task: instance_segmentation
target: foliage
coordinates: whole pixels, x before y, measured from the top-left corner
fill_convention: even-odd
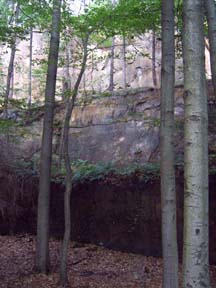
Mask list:
[[[146,182],[152,181],[153,179],[157,179],[159,176],[159,163],[155,162],[156,163],[147,163],[145,164],[133,163],[125,167],[120,168],[122,169],[117,170],[118,175],[129,176],[133,174],[138,174],[140,179],[144,180]]]
[[[72,178],[73,183],[82,183],[86,181],[90,181],[106,179],[116,179],[119,177],[130,177],[136,175],[141,181],[148,182],[159,178],[159,163],[145,163],[147,164],[132,163],[126,166],[120,166],[113,162],[99,162],[95,164],[88,162],[90,161],[78,159],[78,160],[74,162],[73,161],[71,165],[73,173],[73,180]],[[60,172],[56,167],[53,167],[53,181],[55,182],[62,183],[64,178],[65,170],[63,167]]]
[[[113,20],[112,18],[114,28],[117,34],[122,35],[132,36],[140,34],[150,30],[154,30],[161,25],[160,24],[161,5],[160,1],[154,0],[155,1],[147,0],[140,1],[138,0],[120,0],[116,6],[114,10]]]
[[[101,162],[97,164],[92,164],[87,161],[82,160],[78,160],[72,164],[73,176],[73,182],[78,182],[76,181],[82,182],[86,180],[94,180],[103,178],[107,175],[115,171],[114,170],[113,164],[108,162],[108,163]]]
[[[0,134],[8,133],[8,132],[12,127],[13,129],[15,125],[15,121],[10,119],[0,119]]]
[[[28,1],[24,0],[12,0],[14,1],[6,0],[0,0],[0,43],[7,44],[11,44],[14,40],[14,38],[18,38],[22,40],[27,38],[27,36],[34,27],[39,31],[50,30],[51,25],[52,5],[52,1],[48,0],[39,1],[31,0]],[[14,11],[18,4],[19,9],[18,18],[16,22],[14,18],[15,13]]]

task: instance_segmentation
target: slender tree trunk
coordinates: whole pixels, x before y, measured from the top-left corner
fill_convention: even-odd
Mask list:
[[[122,61],[123,77],[123,88],[126,89],[127,87],[127,70],[126,55],[126,39],[124,34],[123,38],[122,53]]]
[[[84,72],[83,77],[83,83],[84,95],[86,95],[86,75]]]
[[[61,0],[55,0],[53,4],[52,33],[51,31],[50,50],[49,49],[48,67],[45,94],[45,110],[41,154],[40,177],[39,187],[38,204],[37,227],[36,257],[36,267],[38,271],[43,273],[47,273],[49,268],[49,217],[50,195],[51,168],[52,150],[53,121],[54,108],[55,102],[55,94],[56,80],[60,33],[59,28],[60,20],[60,16]]]
[[[208,234],[208,123],[207,98],[205,72],[204,43],[203,21],[204,19],[203,0],[185,0],[183,7],[183,17],[184,21],[183,30],[183,50],[184,72],[184,82],[185,122],[185,146],[184,159],[185,163],[184,170],[185,179],[184,206],[184,238],[183,261],[183,287],[199,288],[210,287],[209,276]]]
[[[93,79],[94,65],[94,56],[92,51],[91,58],[91,77],[90,75],[91,79],[91,89],[93,93],[94,91],[94,83]]]
[[[15,34],[14,36],[11,44],[11,52],[9,64],[8,68],[7,79],[6,89],[4,103],[4,118],[7,119],[8,115],[8,107],[9,97],[11,96],[12,99],[13,95],[9,92],[11,92],[11,85],[13,76],[14,68],[14,62],[16,50],[16,42],[17,38]],[[19,2],[16,7],[15,14],[15,19],[14,21],[16,26],[18,20],[19,14],[19,6],[20,8]]]
[[[13,69],[11,77],[10,89],[9,98],[12,99],[14,94],[14,66]]]
[[[63,86],[63,99],[66,106],[69,101],[70,99],[71,87],[71,83],[70,66],[70,49],[69,44],[66,48],[66,59],[65,76]],[[64,139],[64,135],[63,134],[64,130],[62,128],[61,133],[60,140],[59,151],[58,168],[61,169],[63,153]]]
[[[160,138],[161,160],[161,197],[162,219],[162,236],[163,258],[163,288],[178,288],[178,262],[177,239],[176,216],[176,201],[175,180],[174,157],[173,137],[174,129],[174,94],[175,72],[175,56],[174,33],[174,0],[162,0],[162,58],[161,81],[161,117]]]
[[[30,33],[29,54],[29,91],[28,104],[28,108],[30,108],[32,103],[32,60],[33,44],[33,35],[32,26],[30,32]]]
[[[205,5],[205,8],[207,17],[208,27],[208,33],[210,45],[210,53],[211,65],[212,81],[214,89],[214,94],[215,100],[216,102],[216,5],[214,0],[206,0],[204,1]]]
[[[8,99],[9,97],[9,95],[11,99],[12,97],[13,99],[13,95],[11,95],[10,96],[11,87],[12,80],[14,69],[14,64],[16,49],[16,38],[15,36],[11,45],[11,52],[9,64],[8,69],[7,80],[6,93],[6,97],[4,97]]]
[[[72,113],[76,99],[79,87],[85,70],[87,59],[87,47],[89,35],[88,34],[86,38],[83,42],[84,51],[83,52],[83,58],[80,72],[76,81],[71,99],[68,104],[65,119],[63,128],[64,150],[64,156],[66,171],[66,187],[64,197],[64,205],[65,227],[64,237],[63,239],[61,255],[60,278],[60,282],[63,286],[68,282],[67,269],[67,260],[68,248],[70,239],[71,231],[71,220],[70,199],[72,187],[72,172],[70,163],[69,150],[69,135],[70,121]]]
[[[114,65],[115,43],[115,38],[113,35],[112,40],[112,42],[110,54],[110,81],[109,85],[108,90],[112,92],[114,89]],[[114,1],[116,0],[112,0],[112,6],[114,7],[116,2]]]
[[[68,101],[70,92],[71,90],[71,83],[70,66],[70,48],[68,43],[68,46],[66,48],[66,64],[64,68],[64,75],[63,92],[63,99],[65,103]]]
[[[114,89],[114,61],[115,45],[115,37],[112,37],[112,42],[110,54],[110,74],[109,87],[109,91],[111,91],[111,93]]]
[[[153,83],[154,87],[157,87],[157,80],[156,65],[156,39],[155,30],[153,30],[152,37],[152,75]]]

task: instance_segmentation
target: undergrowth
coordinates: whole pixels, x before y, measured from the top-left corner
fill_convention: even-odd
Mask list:
[[[100,162],[96,164],[93,164],[85,160],[81,160],[79,159],[71,164],[72,169],[73,173],[73,183],[82,183],[86,181],[90,181],[99,180],[107,178],[128,177],[136,174],[139,175],[139,179],[147,182],[151,180],[155,179],[159,177],[159,163],[149,163],[142,165],[135,163],[130,164],[126,166],[118,166],[113,162]],[[64,175],[64,168],[62,168],[61,173],[53,176],[53,181],[54,181],[59,183],[63,181]]]

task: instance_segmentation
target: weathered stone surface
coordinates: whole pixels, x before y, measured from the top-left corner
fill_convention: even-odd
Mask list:
[[[126,41],[126,69],[127,87],[135,88],[142,87],[154,87],[152,71],[152,33],[145,33],[145,34]],[[107,90],[109,86],[110,62],[110,47],[104,47],[102,46],[95,49],[91,46],[92,52],[89,56],[85,73],[80,86],[80,90],[95,91],[103,92]],[[34,101],[41,101],[44,97],[46,74],[47,51],[49,46],[49,38],[47,34],[33,33],[33,61],[32,96]],[[14,89],[13,93],[15,98],[27,98],[29,70],[29,39],[18,42],[15,58],[14,83]],[[123,88],[123,72],[122,39],[116,36],[115,46],[114,67],[114,82],[116,90]],[[69,69],[71,77],[71,82],[73,86],[76,78],[80,70],[79,62],[80,56],[80,48],[76,41],[72,39],[68,49],[71,55]],[[6,85],[6,77],[10,54],[10,49],[6,47],[1,47],[0,56],[0,60],[3,72],[1,81]],[[62,98],[64,84],[67,77],[67,64],[63,67],[59,66],[57,81],[57,100]],[[157,84],[156,87],[160,87],[161,53],[161,41],[157,37],[156,42],[155,60]],[[182,58],[176,59],[176,84],[183,83],[183,77]],[[206,72],[208,79],[210,76],[209,50],[206,47]],[[66,51],[60,51],[60,63],[66,63]]]
[[[133,162],[142,163],[155,161],[159,161],[159,137],[160,115],[160,90],[151,88],[137,88],[119,92],[95,95],[84,98],[79,98],[73,112],[70,124],[69,139],[69,149],[71,160],[83,159],[95,163],[100,161],[105,162],[114,162],[120,165],[126,165]],[[36,167],[39,161],[41,137],[43,124],[43,109],[41,109],[39,115],[34,122],[25,127],[25,133],[17,143],[19,154],[26,160],[34,160]],[[183,89],[180,85],[175,91],[176,96],[175,109],[175,131],[174,144],[176,152],[176,158],[179,162],[183,160],[184,132],[184,123],[183,119],[184,115]],[[216,108],[214,102],[211,101],[212,88],[209,84],[209,152],[214,155],[216,150],[216,145],[215,116]],[[56,109],[56,114],[54,124],[54,157],[58,154],[58,150],[60,138],[60,129],[62,121],[64,117],[64,106],[58,105]]]
[[[81,159],[88,160],[92,162],[105,161],[112,161],[122,165],[132,162],[144,163],[150,161],[159,161],[159,137],[160,115],[160,89],[141,88],[137,89],[118,92],[110,96],[99,95],[89,99],[87,104],[80,104],[74,109],[71,122],[70,137],[70,155],[72,160]],[[180,86],[175,88],[175,131],[174,144],[176,152],[176,158],[179,160],[183,159],[184,134],[184,114],[183,87]],[[211,101],[212,89],[210,82],[208,86],[209,94],[209,148],[211,153],[216,149],[215,142],[216,133],[215,128],[215,104]]]
[[[94,98],[87,105],[77,106],[74,110],[71,123],[70,136],[70,154],[72,159],[84,159],[92,162],[105,161],[112,161],[120,164],[124,164],[130,162],[145,162],[158,160],[159,142],[160,110],[160,103],[159,90],[155,89],[138,89],[119,92],[111,96]],[[176,114],[178,118],[182,117],[183,109],[182,99],[180,96],[183,90],[176,88]]]

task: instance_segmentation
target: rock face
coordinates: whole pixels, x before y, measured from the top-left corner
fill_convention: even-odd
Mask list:
[[[97,243],[106,247],[148,255],[162,256],[161,245],[161,214],[160,191],[160,179],[152,181],[143,181],[142,177],[131,177],[133,178],[120,179],[107,184],[102,181],[96,181],[76,188],[72,197],[72,218],[73,220],[72,231],[73,238],[80,241]],[[215,232],[216,226],[215,213],[216,201],[215,176],[210,176],[210,208],[210,221],[209,225],[210,233],[210,259],[211,263],[216,263],[216,236]],[[179,174],[176,181],[177,201],[178,235],[178,240],[180,257],[182,256],[183,238],[183,200],[184,196],[183,189],[183,175]],[[57,215],[54,214],[55,219],[58,219]]]
[[[107,247],[151,255],[161,255],[161,216],[159,179],[150,179],[146,182],[144,175],[130,175],[130,177],[117,177],[101,180],[89,181],[75,186],[72,192],[72,237],[76,240],[96,243]],[[131,162],[143,163],[149,161],[153,162],[159,160],[159,127],[160,123],[159,116],[160,111],[159,90],[138,88],[134,90],[129,90],[111,95],[103,94],[85,99],[81,98],[73,113],[70,125],[70,155],[72,160],[81,159],[93,162],[103,161],[107,162],[112,161],[124,166]],[[35,233],[36,221],[37,186],[38,177],[33,178],[23,175],[16,177],[0,169],[0,233],[7,233],[11,231],[18,232],[30,232]],[[216,263],[215,237],[216,181],[215,177],[216,129],[216,107],[211,98],[211,86],[209,86],[209,152],[211,169],[210,184],[210,253],[211,263]],[[37,113],[36,120],[27,129],[32,136],[23,138],[19,145],[24,158],[32,157],[40,149],[43,109]],[[53,184],[52,189],[51,230],[53,235],[62,237],[63,227],[63,194],[64,188],[58,184]],[[182,93],[182,87],[177,87],[175,112],[176,120],[176,129],[174,143],[176,151],[177,161],[182,161],[183,153],[183,115],[184,111]],[[179,174],[177,178],[178,220],[178,237],[180,252],[182,245],[183,202],[183,175]],[[60,104],[56,109],[54,146],[58,151],[59,137],[59,124],[62,119],[64,110]]]
[[[122,91],[110,96],[106,96],[102,95],[91,99],[85,104],[80,104],[74,109],[71,121],[70,138],[70,155],[73,160],[81,159],[88,160],[93,163],[100,161],[108,162],[110,161],[118,164],[123,165],[133,162],[141,163],[159,161],[159,137],[160,115],[160,90],[151,88],[138,88],[138,89]],[[183,119],[184,115],[183,90],[181,86],[175,88],[175,137],[174,142],[177,160],[183,160]],[[209,104],[209,141],[210,149],[215,150],[215,137],[214,118],[215,104]],[[209,86],[209,95],[211,95],[211,86]]]
[[[86,97],[79,97],[71,117],[69,135],[69,150],[71,161],[86,160],[92,163],[103,162],[112,162],[117,165],[124,166],[132,163],[141,164],[158,161],[160,157],[159,152],[160,103],[160,89],[148,88],[139,88],[135,89],[128,89],[112,93],[105,93],[90,95],[86,95]],[[40,150],[43,122],[44,108],[42,107],[33,111],[30,119],[29,124],[25,125],[24,130],[21,127],[21,136],[17,137],[16,141],[12,140],[11,147],[0,138],[0,155],[14,155],[22,161],[32,161],[36,171],[38,169],[40,158]],[[179,86],[175,88],[175,132],[174,143],[176,154],[176,162],[183,162],[184,139],[184,116],[183,87]],[[216,144],[216,107],[212,97],[213,97],[212,87],[209,82],[208,88],[209,96],[209,149],[210,163],[215,162]],[[65,112],[64,105],[57,102],[54,121],[53,156],[54,161],[58,157],[60,141],[60,130]],[[19,132],[19,128],[16,128],[12,133]]]
[[[74,110],[71,123],[70,136],[70,154],[72,159],[84,159],[93,162],[103,161],[106,162],[112,161],[118,164],[124,164],[130,162],[146,162],[152,159],[154,152],[158,150],[159,140],[158,134],[159,132],[159,116],[160,104],[157,93],[159,91],[152,89],[137,89],[133,91],[124,92],[110,96],[93,99],[88,105],[78,106]]]
[[[153,37],[152,33],[145,33],[145,34],[126,41],[126,73],[127,87],[133,88],[146,87],[160,87],[161,51],[161,42],[157,37],[155,51],[155,65],[151,62],[153,58],[152,53],[153,47],[152,45]],[[110,60],[110,49],[111,42],[108,45],[94,49],[90,47],[92,51],[88,58],[86,70],[80,87],[81,91],[96,91],[100,93],[105,91],[109,88]],[[33,39],[32,96],[35,101],[42,101],[44,97],[45,84],[47,67],[47,53],[49,45],[49,35],[46,33],[42,34],[33,32]],[[80,47],[75,40],[72,39],[67,48],[67,52],[64,50],[60,50],[58,75],[57,80],[57,100],[62,98],[65,82],[68,81],[68,74],[67,67],[69,67],[70,80],[73,86],[80,69]],[[15,67],[13,77],[14,88],[13,91],[15,98],[27,98],[27,93],[29,86],[29,39],[20,41],[17,45],[17,49],[15,57]],[[115,90],[123,89],[123,40],[117,36],[115,43],[114,68],[114,78]],[[10,54],[10,49],[1,46],[0,57],[0,67],[3,73],[0,73],[1,82],[6,86],[6,77]],[[182,58],[176,59],[176,84],[183,83],[182,62]],[[206,47],[206,72],[208,79],[210,76],[209,50]],[[157,83],[153,83],[153,78],[152,67],[155,66],[156,80]],[[68,65],[66,53],[69,53],[69,63]],[[61,63],[65,63],[63,68]]]
[[[161,214],[160,191],[160,183],[159,178],[146,180],[145,175],[136,174],[125,177],[114,177],[110,176],[104,179],[84,182],[73,187],[71,203],[72,239],[81,242],[95,243],[109,248],[138,253],[150,256],[161,256]],[[0,217],[0,234],[15,233],[36,233],[36,227],[37,179],[26,177],[24,182],[20,181],[20,187],[18,184],[14,192],[12,186],[10,193],[6,188],[11,179],[5,178],[0,175],[1,179],[0,183],[1,195],[4,199],[0,204],[10,201],[11,205],[11,209],[7,209],[0,205],[1,210]],[[52,193],[51,198],[51,235],[62,238],[64,226],[63,197],[64,187],[58,184],[53,184],[51,189]],[[210,181],[210,194],[209,198],[210,208],[209,226],[210,230],[210,262],[216,264],[216,235],[215,231],[216,227],[215,213],[216,205],[216,177],[213,175],[209,177]],[[182,253],[183,217],[183,175],[181,171],[177,176],[176,182],[177,198],[178,240],[180,257]]]
[[[70,124],[69,139],[69,149],[71,160],[75,161],[80,159],[89,161],[93,163],[102,162],[113,162],[118,165],[127,165],[130,163],[138,163],[154,162],[159,160],[159,137],[160,115],[160,90],[151,88],[138,88],[136,89],[129,89],[111,94],[108,93],[89,96],[87,94],[86,98],[79,98],[73,112]],[[25,128],[25,134],[18,145],[20,152],[24,159],[31,159],[37,165],[40,154],[40,148],[43,119],[43,108],[38,113],[35,121]],[[184,115],[183,90],[181,86],[175,88],[176,101],[175,102],[175,131],[174,144],[176,152],[176,161],[183,161],[183,119]],[[215,114],[216,110],[215,104],[211,101],[212,89],[211,85],[209,85],[209,148],[210,156],[215,154],[216,148]],[[53,141],[54,147],[54,159],[58,152],[60,137],[60,128],[65,111],[63,105],[57,105],[54,126],[54,137]]]

